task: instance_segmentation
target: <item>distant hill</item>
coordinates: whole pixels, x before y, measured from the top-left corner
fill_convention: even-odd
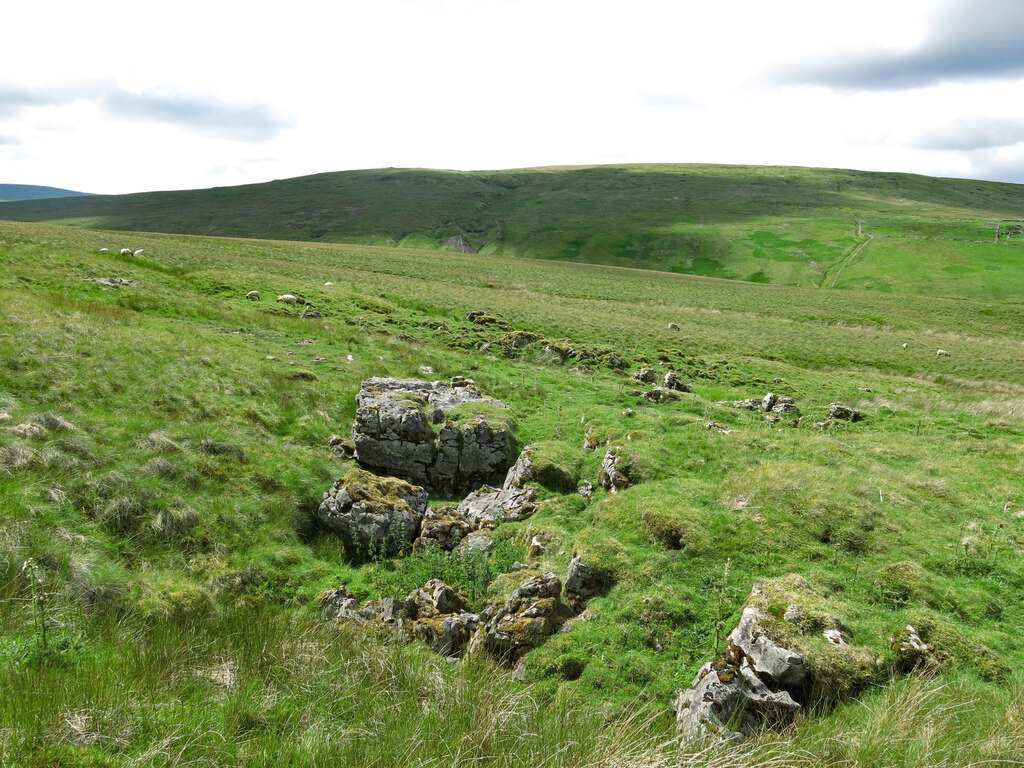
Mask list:
[[[0,203],[0,219],[53,222],[105,229],[385,245],[439,249],[448,241],[485,253],[616,265],[759,282],[1010,299],[1020,296],[1015,280],[1024,263],[1024,185],[901,174],[787,167],[704,165],[634,165],[463,172],[411,169],[385,169],[327,173],[260,184],[197,190]]]
[[[7,201],[12,201],[91,196],[87,193],[52,187],[32,185],[0,184],[0,202]]]

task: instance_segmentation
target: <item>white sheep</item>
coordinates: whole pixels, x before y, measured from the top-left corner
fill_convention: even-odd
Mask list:
[[[120,255],[133,255],[133,251],[131,249],[127,248],[122,248],[119,252]]]
[[[298,300],[294,295],[289,294],[285,294],[277,297],[277,301],[281,302],[295,306]]]
[[[938,357],[939,356],[950,356],[950,353],[947,351],[942,349],[938,349],[936,353]]]
[[[100,253],[109,253],[109,249],[104,247],[99,250]]]
[[[139,249],[134,251],[133,255],[136,256],[141,256],[145,255],[145,250],[143,249]]]
[[[329,282],[329,281],[324,283],[324,286],[333,286],[334,284],[333,282]]]
[[[261,296],[259,290],[252,290],[247,293],[245,297],[248,300],[255,300],[257,301],[261,300]]]
[[[902,343],[901,346],[902,349],[908,349],[909,345],[908,343]]]

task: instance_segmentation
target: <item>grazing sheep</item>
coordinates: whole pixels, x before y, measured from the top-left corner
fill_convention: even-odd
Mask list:
[[[145,255],[145,250],[143,249],[139,249],[134,251],[133,255],[136,256],[141,256]]]
[[[289,294],[285,294],[277,297],[277,302],[281,302],[295,306],[298,300],[296,296]]]
[[[126,248],[122,248],[119,252],[120,255],[133,255],[133,251],[130,249]]]
[[[259,290],[252,290],[247,293],[245,297],[248,300],[253,300],[260,301],[261,297]]]
[[[326,282],[325,281],[324,286],[332,286],[335,284],[332,282]]]
[[[99,252],[102,253],[109,253],[109,249],[104,247],[104,248],[99,249]]]
[[[902,349],[908,349],[909,346],[908,343],[902,343],[901,346]]]
[[[950,353],[947,351],[942,349],[938,349],[936,353],[938,357],[939,356],[950,356]]]

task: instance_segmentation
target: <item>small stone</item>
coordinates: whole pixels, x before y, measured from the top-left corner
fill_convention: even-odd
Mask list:
[[[680,326],[676,323],[675,322],[671,322],[667,325],[668,330],[679,330]]]
[[[531,540],[526,553],[528,559],[535,559],[546,552],[546,546],[542,539],[538,536],[534,536]]]
[[[730,430],[720,423],[716,422],[709,422],[705,424],[705,428],[714,431],[724,434],[731,434],[733,430]]]
[[[630,408],[626,408],[622,413],[622,417],[627,418],[631,418],[635,416],[635,411]]]
[[[829,628],[822,631],[823,637],[832,643],[839,646],[845,646],[846,644],[839,629]]]
[[[828,418],[830,419],[847,420],[853,422],[859,421],[862,417],[860,413],[856,410],[848,407],[840,403],[831,403]]]
[[[591,502],[594,488],[592,483],[589,481],[584,481],[579,487],[577,491],[584,501],[589,504]]]

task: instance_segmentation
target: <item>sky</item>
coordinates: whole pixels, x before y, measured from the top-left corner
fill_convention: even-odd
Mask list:
[[[543,166],[633,163],[724,163],[855,168],[1024,183],[1024,0],[861,0],[849,4],[814,0],[703,0],[385,0],[261,3],[212,0],[165,3],[45,0],[5,4],[0,52],[0,183],[34,184],[107,194],[233,185],[357,168],[416,167],[479,170]]]

